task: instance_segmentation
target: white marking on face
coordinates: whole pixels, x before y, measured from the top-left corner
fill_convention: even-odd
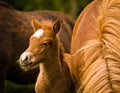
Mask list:
[[[33,37],[39,38],[43,35],[44,31],[43,29],[38,29],[33,35]]]

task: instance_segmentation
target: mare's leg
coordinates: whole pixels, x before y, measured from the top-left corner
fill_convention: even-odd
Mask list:
[[[7,67],[2,63],[4,63],[3,59],[2,62],[0,57],[0,93],[3,93],[4,91],[4,85],[6,77],[8,67]]]
[[[3,93],[4,88],[4,84],[5,82],[8,69],[12,64],[13,66],[13,62],[11,62],[11,59],[15,58],[13,56],[14,49],[12,43],[13,45],[12,39],[13,41],[12,36],[13,36],[11,32],[9,34],[7,30],[3,29],[1,30],[0,28],[0,93]]]
[[[0,93],[3,93],[4,90],[4,83],[5,83],[6,75],[7,75],[8,67],[10,66],[9,58],[11,57],[8,55],[8,53],[7,53],[2,49],[0,50]],[[2,47],[1,47],[2,48]]]

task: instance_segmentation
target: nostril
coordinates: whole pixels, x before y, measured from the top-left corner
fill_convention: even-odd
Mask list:
[[[24,67],[29,65],[33,62],[31,61],[32,57],[33,57],[31,52],[25,52],[20,56],[20,60],[19,61],[21,66],[25,66]]]
[[[21,60],[24,61],[28,61],[30,59],[28,58],[30,57],[26,56]]]
[[[23,61],[30,61],[32,56],[32,53],[28,52],[24,52],[21,56],[21,58],[20,56],[21,61],[25,62]]]

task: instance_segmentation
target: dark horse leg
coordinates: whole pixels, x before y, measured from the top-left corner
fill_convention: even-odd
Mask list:
[[[9,61],[4,58],[4,54],[0,54],[0,93],[4,93],[4,85],[6,77],[6,74],[8,69],[8,65],[5,64]]]
[[[12,50],[13,52],[11,45],[10,40],[9,42],[10,38],[11,37],[6,36],[7,34],[3,32],[1,33],[0,34],[1,34],[0,39],[0,93],[3,93],[5,80],[6,78],[6,76],[8,69],[12,63],[10,61],[12,58]]]

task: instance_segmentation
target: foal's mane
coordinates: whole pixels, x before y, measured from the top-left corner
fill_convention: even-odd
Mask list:
[[[99,19],[95,19],[98,26],[99,32],[96,39],[90,40],[82,47],[76,55],[79,55],[79,61],[81,68],[78,70],[80,70],[81,82],[81,86],[79,89],[79,93],[83,92],[81,93],[116,93],[120,92],[120,0],[94,0],[100,2],[100,5],[97,6],[100,15]]]
[[[42,24],[42,28],[45,29],[51,29],[53,25],[53,22],[50,20],[43,20],[39,22]]]

